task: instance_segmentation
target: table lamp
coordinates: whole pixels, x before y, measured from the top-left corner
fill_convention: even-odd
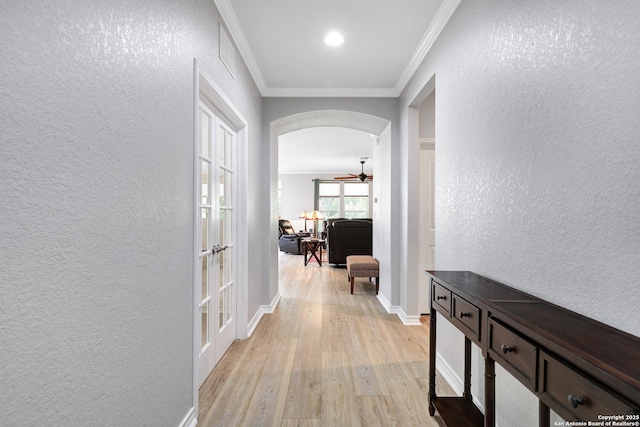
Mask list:
[[[307,232],[307,220],[310,214],[305,210],[299,215],[299,218],[304,218],[305,223],[304,227],[304,231]]]
[[[308,219],[309,219],[314,221],[314,236],[312,236],[317,238],[318,223],[319,220],[322,220],[323,218],[319,211],[315,210],[309,215]]]

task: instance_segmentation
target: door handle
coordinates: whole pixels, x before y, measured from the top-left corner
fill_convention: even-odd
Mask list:
[[[221,245],[216,245],[212,247],[212,253],[216,254],[230,247],[229,245],[219,246]]]

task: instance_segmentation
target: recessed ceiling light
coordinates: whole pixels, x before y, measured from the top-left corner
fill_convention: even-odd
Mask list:
[[[324,42],[328,45],[333,46],[337,46],[343,44],[344,40],[344,38],[338,32],[334,31],[332,32],[331,32],[325,37]]]

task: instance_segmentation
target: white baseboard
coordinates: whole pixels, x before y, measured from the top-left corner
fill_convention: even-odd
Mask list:
[[[382,293],[377,294],[377,298],[380,302],[386,311],[390,314],[397,314],[397,307],[392,307],[388,300],[386,298]]]
[[[379,293],[377,297],[380,302],[389,314],[396,314],[400,319],[404,325],[421,325],[420,316],[407,316],[400,306],[392,306],[383,294]]]
[[[197,424],[197,415],[195,409],[195,407],[192,407],[179,425],[178,427],[195,427]]]
[[[399,307],[398,317],[400,318],[404,325],[413,326],[420,326],[421,324],[420,320],[420,316],[409,316]]]
[[[445,360],[438,351],[436,354],[436,368],[442,376],[451,387],[456,395],[462,395],[464,388],[464,384],[462,380]]]
[[[279,291],[272,301],[270,305],[264,305],[260,307],[254,316],[249,323],[247,327],[247,338],[250,337],[262,318],[266,314],[272,314],[278,304],[280,297]]]

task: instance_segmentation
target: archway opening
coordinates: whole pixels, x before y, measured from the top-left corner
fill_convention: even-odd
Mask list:
[[[270,143],[271,163],[270,185],[271,191],[271,224],[276,224],[278,220],[277,198],[278,186],[278,153],[280,136],[299,130],[317,127],[332,127],[354,129],[373,136],[373,159],[380,159],[385,158],[386,161],[373,161],[373,174],[377,177],[374,181],[372,198],[373,204],[373,217],[377,223],[374,227],[373,244],[374,256],[386,260],[390,258],[390,245],[388,233],[382,233],[378,231],[390,226],[384,222],[390,222],[391,213],[389,204],[384,201],[389,199],[391,178],[390,174],[391,166],[385,151],[390,148],[390,121],[382,118],[359,112],[338,110],[319,110],[294,114],[271,122],[271,139]],[[270,295],[279,295],[279,253],[277,245],[272,245],[270,255]],[[381,268],[381,284],[385,275],[390,277],[390,272],[384,273]],[[390,295],[390,281],[387,281],[387,295]]]

